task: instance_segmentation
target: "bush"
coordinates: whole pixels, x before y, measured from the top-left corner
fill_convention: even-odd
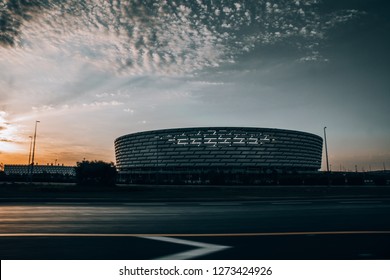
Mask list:
[[[114,186],[116,182],[116,178],[117,172],[114,163],[109,163],[101,161],[85,161],[85,160],[81,162],[77,162],[76,173],[76,179],[78,184],[81,185],[107,186]]]

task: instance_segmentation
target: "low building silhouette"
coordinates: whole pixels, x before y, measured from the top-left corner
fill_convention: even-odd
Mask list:
[[[67,176],[74,176],[76,175],[74,166],[54,165],[34,165],[33,169],[31,165],[13,165],[5,164],[4,167],[4,173],[7,175],[24,175],[26,176],[31,174],[31,172],[34,174],[53,174]]]

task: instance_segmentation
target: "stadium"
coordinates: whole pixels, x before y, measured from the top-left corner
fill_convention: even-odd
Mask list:
[[[122,136],[115,140],[115,151],[117,167],[121,182],[134,183],[207,183],[238,183],[247,180],[264,180],[274,174],[318,171],[321,167],[322,147],[322,138],[316,135],[304,132],[270,128],[220,127],[198,127],[196,128],[183,128],[156,130],[134,133]]]

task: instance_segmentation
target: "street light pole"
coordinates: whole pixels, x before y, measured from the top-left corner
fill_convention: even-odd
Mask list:
[[[37,132],[37,124],[41,121],[36,121],[35,123],[35,127],[33,141],[33,146],[31,162],[31,170],[30,179],[32,183],[32,181],[33,172],[35,161],[34,163],[35,155],[36,138]]]
[[[324,127],[324,134],[325,148],[326,158],[327,172],[329,172],[330,171],[329,166],[328,151],[327,145],[326,130],[327,127]]]
[[[159,182],[159,142],[160,138],[159,136],[155,136],[156,140],[156,166],[157,170],[156,175],[156,183],[158,186]]]
[[[32,136],[29,136],[30,140],[30,145],[29,154],[28,165],[30,165],[31,161],[32,146],[32,142],[33,138]]]

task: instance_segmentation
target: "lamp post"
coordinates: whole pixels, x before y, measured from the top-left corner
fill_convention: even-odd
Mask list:
[[[159,140],[162,138],[159,136],[155,136],[156,142],[156,166],[157,170],[156,175],[156,183],[158,186],[159,182],[159,171],[160,173],[159,166]]]
[[[35,123],[35,127],[33,141],[32,157],[31,160],[31,168],[30,181],[32,182],[33,171],[35,162],[34,163],[35,155],[36,138],[37,132],[37,124],[41,121],[36,121]]]
[[[30,165],[31,161],[32,146],[32,142],[33,138],[32,136],[29,136],[30,140],[30,145],[29,154],[28,165]]]
[[[328,127],[324,127],[324,134],[325,148],[326,160],[327,172],[331,171],[330,170],[329,167],[328,152],[327,143],[326,132],[326,128]]]

